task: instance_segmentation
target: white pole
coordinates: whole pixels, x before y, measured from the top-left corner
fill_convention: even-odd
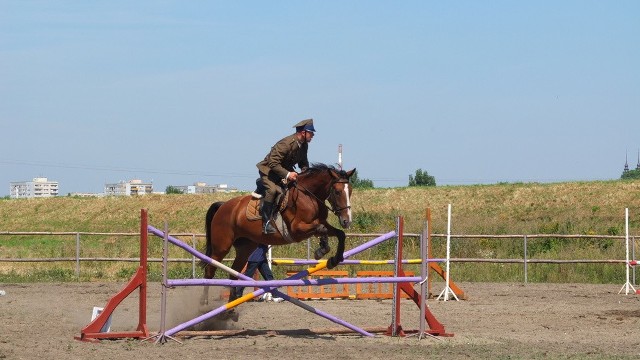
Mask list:
[[[618,294],[625,290],[625,295],[628,295],[632,290],[635,294],[637,290],[631,285],[630,280],[630,271],[629,248],[629,220],[628,222],[629,215],[628,208],[625,208],[625,247],[626,255],[625,259],[626,259],[625,263],[626,273],[626,281],[621,289]]]
[[[451,224],[451,204],[448,204],[448,217],[447,228],[446,251],[446,286],[445,291],[444,301],[448,301],[448,293],[450,285],[450,246]]]
[[[450,250],[451,228],[451,204],[448,204],[448,220],[447,227],[446,250],[446,273],[445,284],[446,284],[445,288],[438,297],[438,301],[444,294],[444,301],[447,301],[449,296],[449,291],[456,300],[459,300],[455,294],[450,288]]]
[[[342,169],[342,144],[339,144],[338,151],[338,161],[339,169]]]
[[[629,240],[628,219],[628,208],[625,208],[625,241],[626,257],[626,261],[625,265],[626,269],[626,294],[628,294],[630,289],[629,290],[630,281],[629,283],[630,277],[629,256]]]

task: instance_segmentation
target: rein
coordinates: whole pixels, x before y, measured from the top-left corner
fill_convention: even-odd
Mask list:
[[[310,195],[314,198],[329,210],[337,216],[339,212],[345,209],[350,209],[352,206],[348,206],[340,208],[334,209],[335,205],[335,199],[333,202],[332,199],[333,199],[331,191],[327,199],[322,199],[318,198],[315,194],[302,185],[297,182],[292,183],[295,188],[301,187],[302,191]],[[336,183],[348,183],[348,180],[340,180],[336,181],[331,181],[330,188]],[[325,201],[328,199],[331,206],[327,206]]]

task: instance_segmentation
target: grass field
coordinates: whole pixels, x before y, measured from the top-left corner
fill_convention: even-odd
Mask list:
[[[432,210],[432,233],[446,233],[448,203],[452,205],[452,234],[579,234],[624,235],[624,209],[630,208],[630,235],[640,235],[640,181],[597,181],[547,184],[530,183],[460,186],[418,187],[356,190],[353,195],[354,222],[350,233],[382,233],[395,229],[395,216],[402,215],[405,219],[405,232],[421,233],[426,207]],[[204,214],[212,202],[226,200],[239,194],[218,193],[206,195],[151,195],[135,197],[84,198],[66,197],[21,200],[0,199],[0,232],[34,231],[47,232],[113,232],[134,233],[139,232],[139,215],[141,207],[149,210],[151,224],[161,229],[166,220],[172,233],[204,233]],[[618,259],[624,257],[624,249],[619,241],[609,239],[593,240],[551,238],[531,240],[528,249],[530,257],[556,259]],[[0,258],[58,257],[75,256],[75,236],[0,236]],[[565,265],[541,264],[530,267],[532,281],[560,281],[601,282],[618,281],[624,266],[595,264]],[[73,264],[34,264],[0,263],[0,281],[30,281],[52,279],[74,280]],[[452,249],[452,257],[484,257],[503,258],[522,257],[522,245],[514,241],[501,241],[493,239],[457,240]],[[83,237],[82,256],[137,257],[137,237],[117,237],[104,235]],[[461,264],[455,270],[469,281],[517,281],[523,276],[521,266],[500,264]],[[134,264],[118,263],[94,263],[83,270],[85,279],[124,278],[134,271]],[[277,257],[306,257],[306,244],[278,248]],[[364,255],[370,258],[391,258],[392,246],[386,246]],[[190,265],[177,265],[172,271],[190,273]],[[409,243],[407,257],[417,254],[417,244]],[[434,243],[434,250],[442,253],[443,243]],[[152,252],[159,254],[159,242],[152,246]]]

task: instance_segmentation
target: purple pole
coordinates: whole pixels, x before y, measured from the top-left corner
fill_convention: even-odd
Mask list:
[[[311,279],[291,279],[264,281],[248,280],[214,279],[190,279],[168,280],[166,284],[170,287],[179,286],[207,286],[256,287],[265,288],[291,286],[301,286],[310,285],[319,286],[335,284],[381,283],[395,283],[412,282],[416,283],[422,281],[422,278],[413,276],[415,277],[372,277],[350,278],[333,278]]]
[[[277,265],[314,265],[320,263],[320,260],[302,259],[281,259],[273,259],[272,262]],[[344,261],[339,264],[344,265],[357,265],[361,264],[370,265],[374,265],[395,264],[395,260],[349,260],[345,259]],[[401,260],[403,264],[420,264],[423,262],[421,260],[417,261],[412,261],[408,259]],[[427,262],[442,262],[446,261],[446,259],[428,259]]]

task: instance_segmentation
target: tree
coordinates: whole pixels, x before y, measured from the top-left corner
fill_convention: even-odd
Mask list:
[[[374,185],[372,180],[366,179],[359,179],[358,176],[357,169],[353,174],[350,179],[350,182],[354,188],[374,188]]]
[[[417,171],[416,169],[415,177],[411,175],[409,175],[409,186],[436,186],[436,184],[435,177],[429,175],[427,171],[423,171],[422,169],[418,169]]]
[[[167,194],[183,194],[183,191],[176,187],[170,185],[166,187],[165,192]]]
[[[640,169],[634,169],[636,170],[632,170],[624,171],[621,176],[621,179],[640,179]]]

